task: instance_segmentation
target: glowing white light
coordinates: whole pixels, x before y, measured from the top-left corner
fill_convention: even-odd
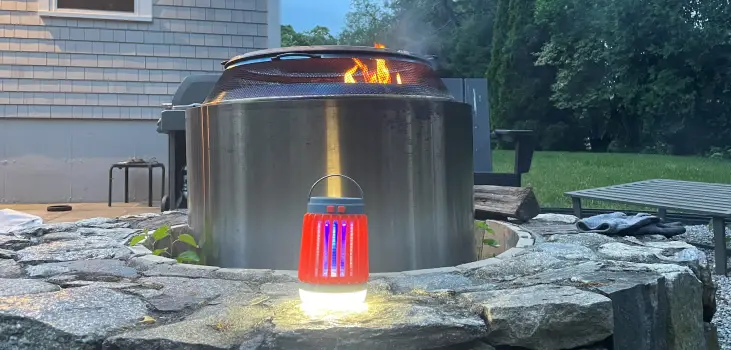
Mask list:
[[[367,291],[365,288],[361,290],[346,292],[316,292],[299,289],[299,293],[302,303],[301,307],[304,312],[311,315],[333,312],[341,312],[345,313],[356,312],[362,312],[367,311],[367,305],[365,302]]]

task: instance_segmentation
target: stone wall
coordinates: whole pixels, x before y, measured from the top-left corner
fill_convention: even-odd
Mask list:
[[[143,229],[185,223],[186,215],[176,212],[110,219],[99,218],[72,223],[45,225],[0,233],[0,330],[0,343],[15,349],[337,349],[492,349],[579,350],[706,349],[706,330],[715,310],[715,289],[704,255],[691,245],[657,236],[634,238],[613,238],[598,234],[569,232],[561,224],[543,223],[531,231],[536,243],[530,247],[511,249],[500,256],[455,267],[370,275],[368,311],[352,314],[307,315],[298,306],[296,271],[250,270],[179,264],[174,260],[152,255],[146,248],[124,246],[131,236]]]

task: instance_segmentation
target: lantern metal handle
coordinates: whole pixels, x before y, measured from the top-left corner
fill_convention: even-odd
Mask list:
[[[364,198],[364,193],[360,185],[353,179],[345,175],[339,174],[331,174],[324,176],[317,180],[311,187],[308,196],[308,200],[312,197],[312,193],[316,186],[322,181],[328,178],[333,177],[339,177],[344,178],[352,182],[358,189],[360,193],[360,198]]]

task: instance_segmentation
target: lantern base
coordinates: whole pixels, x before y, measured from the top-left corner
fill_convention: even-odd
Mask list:
[[[303,310],[310,311],[362,311],[366,309],[365,301],[367,293],[367,283],[352,285],[316,285],[305,283],[300,283],[299,292]]]

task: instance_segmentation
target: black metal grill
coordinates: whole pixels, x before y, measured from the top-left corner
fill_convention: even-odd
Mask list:
[[[452,97],[445,85],[426,60],[400,52],[381,49],[325,46],[325,47],[290,48],[286,52],[280,49],[260,51],[247,55],[239,56],[225,63],[226,69],[211,93],[204,103],[219,103],[232,100],[256,98],[280,98],[385,95],[448,98]]]

